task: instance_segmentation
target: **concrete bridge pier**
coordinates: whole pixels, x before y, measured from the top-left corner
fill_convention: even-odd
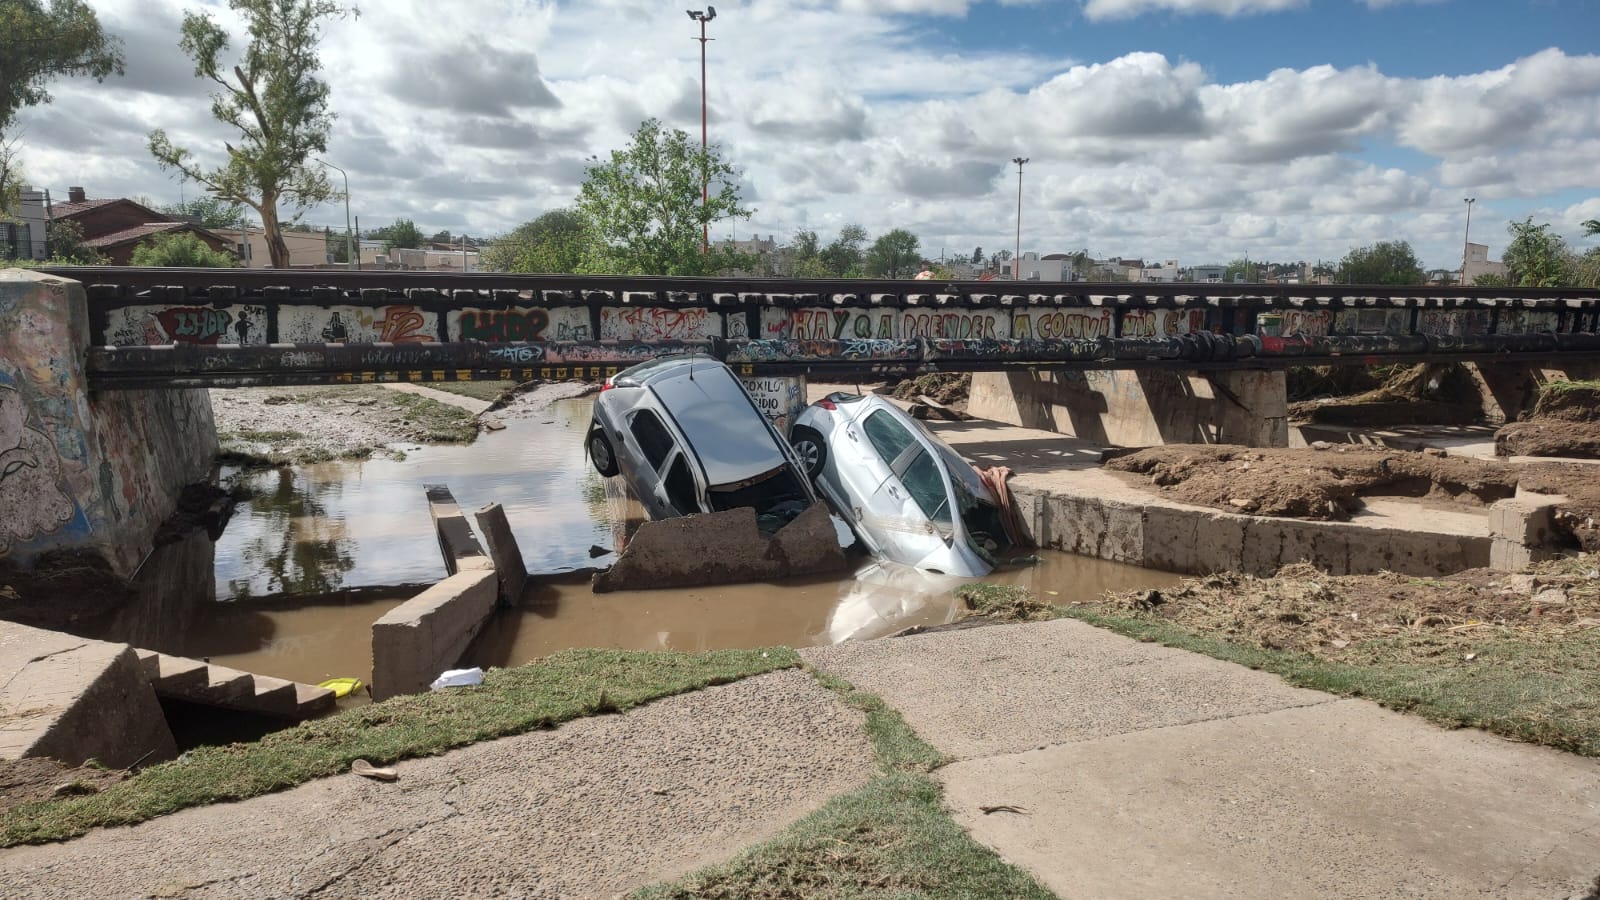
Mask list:
[[[974,416],[1068,435],[1111,446],[1147,446],[1174,443],[1226,443],[1265,447],[1288,446],[1286,381],[1284,371],[1234,370],[1204,373],[1166,369],[1128,370],[1088,370],[975,372],[967,411]]]
[[[127,600],[131,578],[152,548],[157,527],[175,511],[182,488],[210,477],[218,443],[206,390],[122,391],[91,393],[84,365],[91,332],[84,288],[78,282],[25,270],[0,269],[0,616],[50,626],[112,611]]]

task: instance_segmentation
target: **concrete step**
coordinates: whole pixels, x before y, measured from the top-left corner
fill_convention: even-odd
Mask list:
[[[146,650],[136,650],[143,673],[158,696],[199,704],[294,719],[309,718],[331,709],[336,699],[332,691],[315,686],[248,672],[205,662]]]

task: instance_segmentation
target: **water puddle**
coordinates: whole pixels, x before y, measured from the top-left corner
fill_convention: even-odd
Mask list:
[[[216,602],[203,602],[163,650],[311,684],[337,675],[370,679],[371,622],[445,574],[422,486],[447,483],[464,511],[497,501],[503,505],[534,579],[520,608],[497,612],[471,651],[468,665],[516,665],[571,647],[691,651],[776,645],[811,646],[886,636],[910,626],[949,623],[961,614],[951,592],[963,581],[867,561],[851,578],[639,592],[592,593],[584,568],[610,564],[614,542],[640,510],[620,501],[584,458],[581,437],[589,421],[590,399],[579,397],[540,409],[506,412],[506,430],[487,434],[470,446],[433,446],[408,450],[407,458],[328,463],[243,475],[254,496],[240,505],[215,549]],[[998,572],[985,580],[1025,585],[1057,603],[1092,598],[1104,590],[1171,585],[1178,576],[1047,550],[1038,565]],[[595,545],[608,551],[591,557]]]

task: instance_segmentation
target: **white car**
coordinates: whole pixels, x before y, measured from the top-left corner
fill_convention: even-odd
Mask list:
[[[596,400],[585,447],[601,476],[623,475],[653,520],[752,506],[764,531],[776,531],[817,500],[808,478],[802,473],[799,461],[776,429],[757,408],[734,373],[720,361],[705,355],[666,357],[632,367],[608,378]]]
[[[790,441],[809,476],[869,550],[882,558],[939,574],[974,577],[989,573],[998,554],[1009,548],[994,494],[969,463],[903,410],[880,397],[834,393],[799,413],[790,430]]]

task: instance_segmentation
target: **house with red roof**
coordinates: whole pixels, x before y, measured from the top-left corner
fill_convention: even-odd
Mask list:
[[[135,247],[157,235],[184,232],[193,233],[213,249],[237,255],[238,249],[232,240],[193,223],[153,210],[128,198],[88,199],[83,187],[70,187],[67,201],[51,205],[50,215],[53,220],[73,220],[81,226],[85,244],[105,256],[111,265],[130,265]]]

